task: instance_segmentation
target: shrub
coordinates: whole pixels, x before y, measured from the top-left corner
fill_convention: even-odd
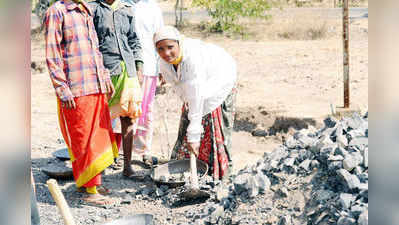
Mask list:
[[[269,17],[265,12],[270,9],[272,4],[267,0],[193,0],[192,4],[195,8],[197,6],[205,8],[213,19],[211,27],[211,31],[218,32],[232,31],[236,33],[242,31],[243,27],[238,24],[238,19],[242,17],[253,18],[261,18],[265,19]]]

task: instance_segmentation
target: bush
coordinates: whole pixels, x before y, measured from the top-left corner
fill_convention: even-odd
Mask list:
[[[238,19],[242,17],[253,18],[260,18],[267,19],[266,11],[270,9],[272,4],[267,0],[193,0],[192,4],[195,8],[197,6],[206,8],[209,14],[213,19],[211,27],[211,30],[215,32],[224,32],[226,31],[241,32],[243,28],[242,26],[238,24]]]

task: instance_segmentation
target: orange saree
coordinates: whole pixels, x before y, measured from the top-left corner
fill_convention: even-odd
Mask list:
[[[118,150],[111,126],[110,115],[105,94],[95,94],[93,95],[84,96],[74,98],[76,105],[76,109],[68,109],[61,106],[61,102],[58,98],[58,111],[60,128],[67,146],[72,163],[73,174],[77,187],[86,187],[99,186],[101,183],[101,172],[113,163],[114,159],[118,156]]]

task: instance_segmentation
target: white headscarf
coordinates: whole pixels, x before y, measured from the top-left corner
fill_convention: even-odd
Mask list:
[[[156,43],[162,40],[167,40],[165,39],[171,40],[175,40],[179,42],[180,41],[182,36],[181,36],[179,32],[175,27],[171,26],[164,26],[154,33],[153,42],[154,40],[154,45],[156,45]]]

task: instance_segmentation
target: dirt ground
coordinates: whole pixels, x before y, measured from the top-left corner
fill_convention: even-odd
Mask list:
[[[235,171],[255,162],[266,152],[271,151],[282,142],[282,135],[255,137],[250,133],[255,129],[267,129],[274,125],[278,117],[288,118],[287,125],[296,121],[311,121],[316,128],[325,116],[331,113],[331,106],[343,106],[343,94],[341,20],[334,18],[320,20],[320,15],[307,15],[307,20],[296,24],[292,22],[304,19],[303,12],[291,16],[293,20],[276,17],[266,22],[252,22],[249,29],[253,34],[243,40],[223,37],[219,34],[207,34],[198,27],[198,21],[188,21],[191,25],[182,30],[187,37],[200,38],[224,47],[236,60],[238,65],[238,93],[236,105],[236,124],[233,139],[232,157]],[[44,191],[47,177],[40,172],[40,167],[46,166],[53,157],[51,153],[65,146],[58,126],[55,95],[46,68],[44,54],[44,41],[40,36],[32,39],[31,54],[32,59],[31,98],[32,168],[39,188]],[[351,20],[350,35],[350,69],[351,103],[353,108],[358,109],[363,113],[368,110],[368,17]],[[157,95],[155,129],[152,154],[166,157],[176,138],[181,102],[168,86]],[[276,35],[283,29],[294,29],[295,27],[316,25],[318,19],[327,25],[325,38],[314,40],[295,40],[295,36],[289,39]],[[107,181],[117,187],[123,183],[120,176],[107,176]],[[62,182],[61,186],[68,197],[73,195],[71,186],[74,182]],[[43,196],[39,198],[39,211],[53,206]],[[172,6],[169,2],[160,2],[164,12],[171,12]],[[59,219],[46,219],[47,224],[56,224]],[[164,18],[167,24],[173,24],[173,18]],[[95,220],[96,223],[107,220],[106,216]],[[141,211],[140,204],[134,206],[134,210]],[[76,207],[74,213],[78,213],[83,209]],[[81,220],[78,224],[89,224]],[[119,187],[120,192],[125,191]],[[51,216],[47,214],[42,217]]]

